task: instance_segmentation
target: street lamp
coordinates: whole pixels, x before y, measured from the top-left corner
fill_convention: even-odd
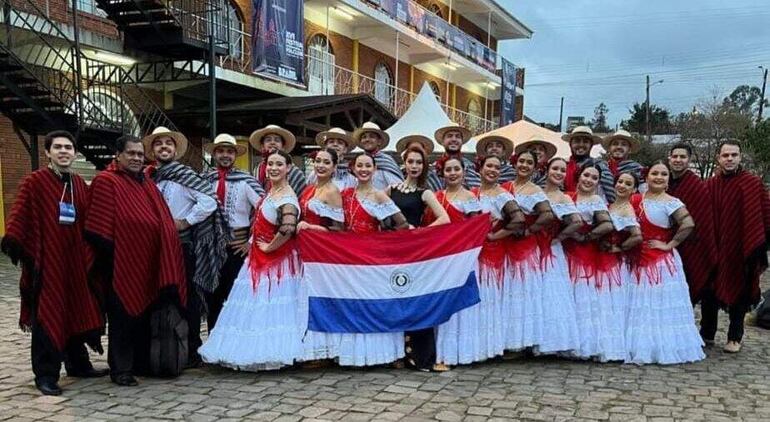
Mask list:
[[[757,124],[761,123],[762,119],[763,109],[764,111],[765,94],[765,90],[767,81],[768,73],[768,69],[761,65],[757,67],[763,71],[763,82],[762,86],[760,102],[759,106]]]
[[[650,84],[650,75],[646,75],[646,96],[645,119],[645,125],[647,138],[648,142],[652,142],[651,137],[650,114],[650,87],[656,85],[661,84],[665,81],[662,79]]]

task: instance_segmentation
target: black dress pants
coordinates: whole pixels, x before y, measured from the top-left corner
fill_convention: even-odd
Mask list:
[[[183,241],[182,246],[185,265],[187,288],[187,305],[184,312],[185,319],[187,320],[189,329],[188,333],[189,361],[192,362],[198,360],[199,356],[197,350],[202,344],[201,335],[201,309],[202,307],[201,298],[194,282],[196,260],[193,243]]]
[[[32,369],[35,376],[36,380],[48,380],[56,382],[59,380],[62,360],[64,363],[67,373],[75,373],[87,371],[93,368],[83,340],[77,337],[73,337],[68,340],[63,351],[57,350],[50,338],[39,324],[33,323],[32,329],[31,348],[31,359]]]
[[[406,353],[407,358],[413,361],[414,365],[417,369],[430,370],[436,362],[435,331],[434,327],[420,330],[404,332],[410,338],[406,343],[408,353]]]
[[[212,293],[206,294],[207,308],[208,308],[207,321],[208,332],[211,333],[216,323],[223,306],[229,295],[233,285],[234,281],[237,277],[244,262],[245,258],[238,254],[230,247],[228,247],[228,254],[225,263],[221,269],[219,275],[219,281],[217,289]]]
[[[713,292],[709,291],[703,295],[701,303],[701,324],[700,333],[702,338],[706,340],[713,340],[715,336],[718,326],[718,320],[719,304]],[[728,341],[732,341],[741,342],[744,332],[744,319],[749,307],[741,303],[728,306],[729,323],[728,332]]]
[[[108,362],[112,380],[121,374],[136,375],[145,375],[149,373],[149,359],[150,331],[148,311],[137,317],[133,317],[128,314],[120,299],[111,288],[106,297],[108,325]]]

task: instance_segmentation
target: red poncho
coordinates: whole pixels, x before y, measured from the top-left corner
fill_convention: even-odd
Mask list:
[[[695,230],[677,249],[681,256],[690,291],[691,302],[695,303],[699,301],[704,288],[710,287],[710,279],[716,270],[718,257],[715,237],[711,195],[705,182],[687,169],[680,178],[672,181],[669,187],[669,194],[678,198],[684,203],[695,223]]]
[[[33,319],[39,324],[57,349],[61,351],[69,338],[75,335],[86,335],[87,342],[94,347],[104,326],[96,293],[89,288],[87,274],[93,260],[91,251],[82,235],[88,203],[88,189],[82,178],[76,175],[71,175],[74,191],[74,201],[68,186],[64,202],[73,203],[76,209],[76,219],[73,225],[59,225],[59,205],[65,185],[61,178],[50,169],[46,168],[31,173],[22,183],[7,223],[6,234],[2,242],[2,250],[15,262],[22,261],[22,273],[20,283],[21,301],[20,326],[26,330],[30,329]]]
[[[770,198],[760,178],[741,169],[737,174],[713,176],[706,184],[712,196],[716,242],[719,248],[716,277],[714,281],[714,287],[717,299],[724,305],[745,304],[757,304],[760,298],[759,278],[767,268],[768,233],[770,233]]]
[[[91,201],[85,228],[87,234],[111,245],[113,250],[112,281],[113,288],[129,315],[136,317],[157,299],[161,290],[168,287],[175,287],[182,305],[186,298],[186,289],[182,247],[171,214],[158,188],[149,178],[138,178],[116,167],[114,163],[94,178],[91,187]]]

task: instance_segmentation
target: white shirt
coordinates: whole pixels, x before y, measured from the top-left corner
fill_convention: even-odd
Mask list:
[[[226,190],[224,204],[224,210],[228,220],[229,227],[232,229],[237,229],[251,226],[250,218],[252,214],[252,209],[256,208],[262,198],[249,184],[244,181],[232,182],[226,181]],[[216,192],[218,182],[212,183],[212,187]]]
[[[217,209],[217,203],[215,199],[204,194],[181,185],[175,182],[167,180],[163,180],[157,184],[158,188],[161,192],[171,212],[172,217],[176,220],[185,220],[189,225],[194,225],[203,221]]]
[[[376,190],[384,191],[388,187],[392,185],[397,184],[403,181],[403,179],[389,172],[382,170],[375,170],[375,171],[372,177],[372,185]]]

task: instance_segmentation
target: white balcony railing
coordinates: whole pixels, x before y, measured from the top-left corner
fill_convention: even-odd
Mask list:
[[[396,117],[401,117],[406,111],[415,99],[416,94],[395,86],[337,65],[333,60],[333,56],[323,52],[314,50],[305,55],[305,80],[308,86],[307,91],[313,95],[358,94],[368,94],[377,100]],[[495,121],[460,110],[442,102],[441,98],[437,97],[442,107],[452,121],[469,128],[475,135],[493,130],[499,126]],[[221,67],[249,74],[252,68],[249,51],[251,47],[249,34],[242,31],[237,33],[237,39],[230,41],[243,47],[239,56],[225,56],[219,58]]]

